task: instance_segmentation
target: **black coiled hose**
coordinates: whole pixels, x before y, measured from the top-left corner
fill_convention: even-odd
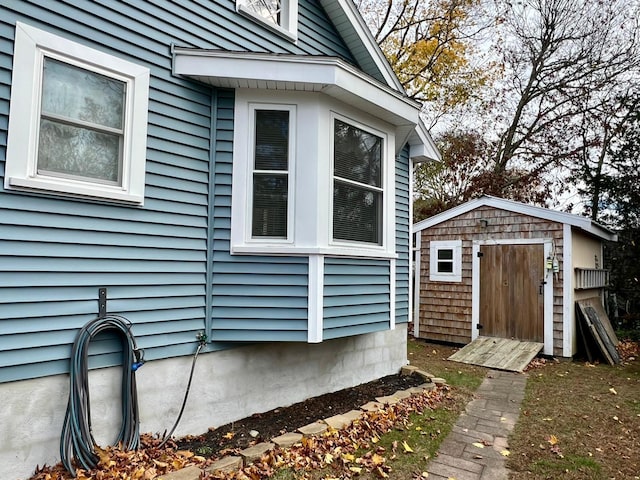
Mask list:
[[[88,374],[88,350],[90,341],[98,334],[105,331],[115,331],[120,333],[123,340],[122,409],[122,421],[121,428],[115,443],[126,450],[138,449],[139,443],[139,420],[135,372],[143,363],[142,351],[137,348],[135,340],[130,330],[131,324],[126,318],[116,315],[108,315],[96,319],[86,324],[79,332],[72,349],[70,369],[70,388],[69,399],[61,436],[60,453],[63,466],[75,477],[76,473],[72,461],[74,457],[77,464],[88,471],[98,465],[99,457],[94,448],[96,444],[92,434]]]

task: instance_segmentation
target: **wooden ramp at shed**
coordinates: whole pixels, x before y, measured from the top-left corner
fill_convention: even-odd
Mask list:
[[[522,372],[530,362],[544,347],[544,343],[520,341],[509,339],[481,336],[459,350],[447,359],[454,361],[481,366],[489,368],[518,372]]]

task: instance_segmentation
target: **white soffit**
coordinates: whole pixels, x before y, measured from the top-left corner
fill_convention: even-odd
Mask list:
[[[373,79],[337,57],[235,52],[174,47],[173,52],[173,74],[186,76],[204,83],[223,88],[248,88],[320,92],[356,107],[388,122],[409,134],[419,122],[420,105],[403,94]]]
[[[410,158],[415,163],[419,163],[433,161],[442,161],[442,157],[422,120],[419,121],[416,127],[409,137],[408,141],[410,148]]]

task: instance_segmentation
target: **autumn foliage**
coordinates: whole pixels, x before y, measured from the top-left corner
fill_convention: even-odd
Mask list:
[[[361,419],[340,431],[331,429],[322,436],[305,438],[302,442],[287,449],[276,448],[256,462],[240,470],[227,473],[203,473],[200,480],[257,480],[271,477],[280,468],[291,468],[301,475],[312,470],[326,469],[329,478],[349,479],[367,471],[380,478],[387,478],[391,468],[387,462],[399,455],[411,454],[413,450],[406,442],[394,443],[390,450],[377,445],[380,436],[395,428],[400,428],[409,421],[409,414],[437,408],[449,398],[449,387],[445,385],[413,396],[375,412],[366,412]],[[206,469],[217,458],[206,458],[184,450],[177,450],[175,444],[169,442],[160,448],[161,440],[149,434],[141,436],[141,448],[134,451],[123,451],[113,446],[99,451],[100,461],[96,469],[91,471],[77,470],[77,480],[153,480],[164,474],[190,466]],[[69,480],[73,477],[59,464],[52,467],[47,466],[38,468],[30,480]],[[238,454],[238,449],[228,449],[218,453],[222,456]]]

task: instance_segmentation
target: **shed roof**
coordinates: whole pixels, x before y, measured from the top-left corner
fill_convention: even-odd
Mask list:
[[[413,233],[418,232],[483,206],[491,207],[543,219],[570,225],[601,239],[613,241],[617,241],[617,235],[611,230],[586,217],[536,206],[530,205],[487,195],[485,195],[477,199],[472,200],[463,204],[421,221],[414,224],[412,229]]]

